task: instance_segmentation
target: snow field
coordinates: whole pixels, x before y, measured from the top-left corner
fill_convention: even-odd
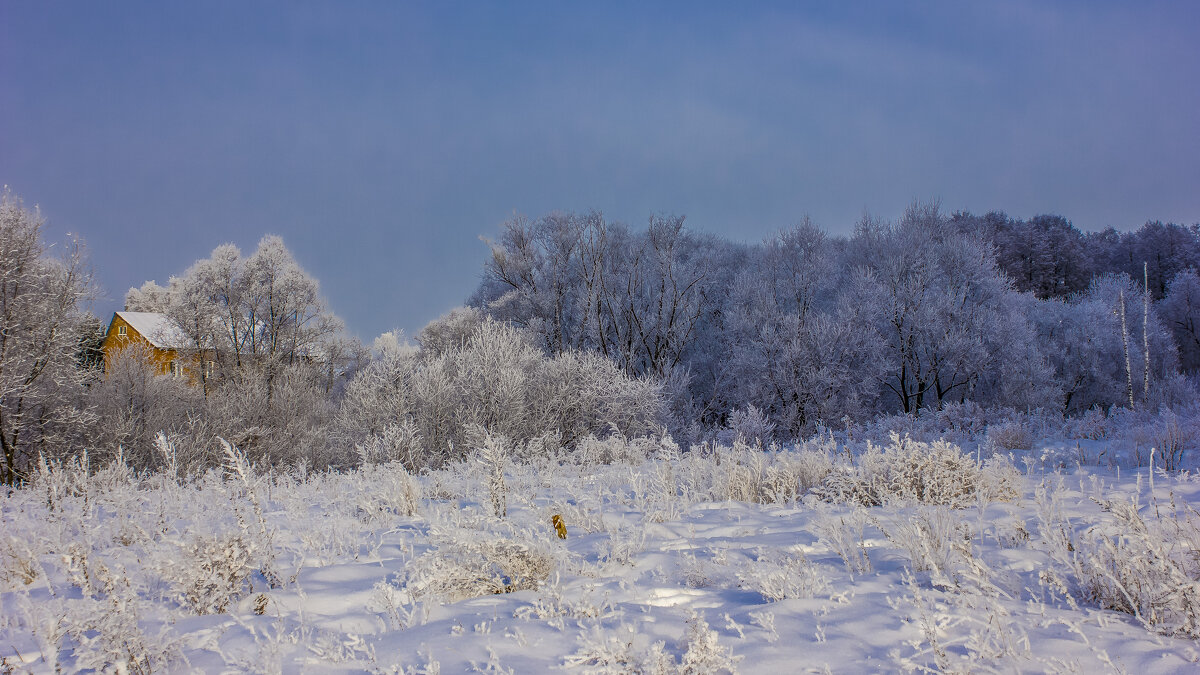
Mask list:
[[[649,672],[1005,671],[1173,673],[1197,668],[1200,606],[1200,482],[1189,476],[1102,468],[1041,471],[1049,450],[1034,451],[1029,462],[997,456],[984,461],[949,444],[900,439],[850,452],[827,437],[781,452],[737,444],[681,451],[668,438],[595,441],[582,453],[515,460],[498,438],[468,461],[415,477],[393,462],[344,473],[258,474],[235,448],[227,448],[226,469],[179,481],[164,474],[135,476],[121,464],[85,472],[85,462],[42,466],[35,482],[0,501],[0,656],[15,672],[96,669],[123,672]],[[559,513],[567,524],[568,538],[558,539],[550,519]]]

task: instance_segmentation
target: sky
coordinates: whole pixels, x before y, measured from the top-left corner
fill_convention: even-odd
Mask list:
[[[465,300],[477,284],[488,250],[481,237],[496,237],[508,217],[595,209],[638,228],[654,213],[684,214],[691,229],[756,242],[809,216],[830,233],[846,234],[865,213],[896,219],[911,201],[939,199],[944,210],[1064,215],[1082,229],[1134,229],[1148,220],[1200,222],[1200,3],[1111,2],[595,3],[545,2],[75,2],[0,0],[0,181],[47,217],[47,238],[83,237],[102,292],[93,309],[103,317],[120,308],[127,289],[152,278],[163,284],[222,243],[234,242],[248,255],[265,233],[280,235],[351,332],[364,340],[397,327],[409,334]]]

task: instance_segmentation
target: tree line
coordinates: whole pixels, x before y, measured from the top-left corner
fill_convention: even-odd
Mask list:
[[[1170,405],[1190,399],[1200,362],[1197,310],[1200,306],[1200,228],[1153,222],[1134,232],[1083,233],[1059,216],[1039,216],[1024,222],[1001,214],[943,213],[937,204],[914,204],[895,223],[865,216],[847,237],[830,236],[806,219],[760,243],[747,244],[689,231],[680,216],[652,216],[644,231],[607,221],[601,213],[555,213],[536,219],[517,217],[504,224],[470,305],[535,333],[546,351],[587,350],[607,355],[630,374],[663,381],[678,434],[726,423],[733,411],[754,408],[792,436],[842,421],[898,412],[913,414],[962,402],[1070,415],[1094,408]]]
[[[95,290],[78,245],[51,248],[42,238],[42,216],[5,190],[0,210],[0,483],[18,484],[34,463],[83,452],[100,462],[119,456],[136,468],[173,466],[196,472],[220,463],[216,438],[228,439],[263,465],[323,468],[399,460],[415,471],[465,457],[489,434],[504,435],[519,452],[546,452],[610,433],[633,436],[667,430],[684,443],[710,438],[722,427],[750,423],[788,440],[827,426],[896,413],[916,415],[969,401],[987,407],[1070,415],[1097,408],[1173,406],[1193,399],[1200,362],[1200,230],[1152,222],[1136,232],[1082,233],[1060,217],[1040,216],[1024,222],[999,215],[944,214],[936,204],[915,204],[896,222],[865,216],[848,237],[831,236],[806,219],[758,244],[690,231],[682,216],[653,215],[643,230],[607,221],[600,212],[550,214],[505,222],[468,304],[427,325],[411,343],[389,332],[369,348],[350,336],[322,298],[319,286],[276,236],[266,236],[250,255],[224,244],[164,285],[149,282],[127,293],[124,309],[166,314],[189,347],[216,366],[197,371],[197,381],[160,376],[146,350],[127,349],[105,363],[100,350],[106,324],[85,309]]]

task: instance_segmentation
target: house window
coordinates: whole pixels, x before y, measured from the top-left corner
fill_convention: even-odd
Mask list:
[[[179,377],[181,374],[181,370],[179,366],[177,361],[173,360],[169,362],[169,372],[171,376],[175,377]]]
[[[216,362],[212,360],[207,360],[209,361],[205,361],[204,370],[204,375],[205,379],[210,379],[213,375],[215,371],[216,366]]]
[[[119,336],[126,336],[127,334],[127,327],[123,325],[122,326],[118,326],[118,331],[117,331]]]

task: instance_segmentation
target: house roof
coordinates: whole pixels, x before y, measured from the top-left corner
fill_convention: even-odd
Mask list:
[[[115,314],[125,321],[156,348],[165,349],[177,349],[192,347],[191,342],[179,326],[166,315],[161,313],[120,311]]]

